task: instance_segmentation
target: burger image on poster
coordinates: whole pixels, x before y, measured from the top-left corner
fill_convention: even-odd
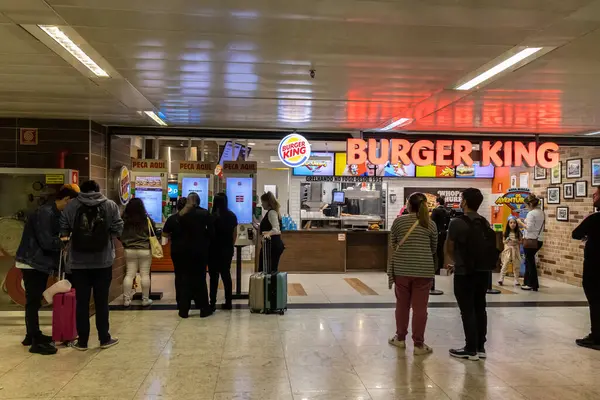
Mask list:
[[[310,142],[301,135],[294,133],[283,138],[279,144],[278,149],[278,154],[279,158],[283,164],[291,168],[302,166],[309,160],[311,152],[310,147]]]

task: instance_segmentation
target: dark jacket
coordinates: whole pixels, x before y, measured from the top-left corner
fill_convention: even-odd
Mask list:
[[[70,245],[67,264],[70,269],[90,269],[107,268],[112,266],[115,256],[115,249],[113,239],[121,235],[123,228],[123,224],[118,207],[114,201],[107,199],[103,194],[96,192],[92,193],[80,193],[77,198],[70,202],[64,210],[60,219],[60,230],[61,236],[69,236],[73,229],[78,209],[83,204],[90,206],[95,206],[99,205],[103,210],[106,216],[108,229],[110,234],[105,247],[101,252],[87,253],[74,251]]]
[[[587,217],[573,230],[572,235],[573,239],[581,240],[585,239],[584,260],[584,274],[592,272],[590,269],[595,268],[598,275],[600,273],[597,267],[600,260],[600,212],[596,212]]]
[[[445,237],[449,225],[450,219],[450,213],[448,209],[443,206],[438,206],[432,210],[431,215],[431,219],[436,225],[438,235],[442,235]]]
[[[179,222],[181,229],[183,240],[183,247],[185,252],[189,255],[196,255],[203,256],[208,255],[208,251],[210,243],[215,237],[215,232],[213,220],[207,210],[201,208],[197,208],[179,217]]]
[[[59,238],[60,227],[59,223],[61,212],[57,209],[56,205],[54,202],[44,205],[39,208],[28,218],[16,256],[16,261],[26,264],[39,271],[44,272],[49,274],[58,268],[59,257],[61,248],[61,242]]]

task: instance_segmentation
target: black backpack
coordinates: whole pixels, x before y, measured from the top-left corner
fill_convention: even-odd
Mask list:
[[[466,241],[462,252],[462,257],[465,264],[465,267],[468,272],[488,272],[494,270],[497,265],[500,253],[496,245],[496,234],[491,228],[487,220],[480,216],[476,218],[472,219],[465,215],[458,217],[468,225],[468,231]]]
[[[71,242],[73,249],[78,252],[89,253],[101,252],[107,247],[110,237],[109,228],[104,209],[100,204],[96,206],[88,206],[81,203],[75,215],[74,224],[71,237]]]

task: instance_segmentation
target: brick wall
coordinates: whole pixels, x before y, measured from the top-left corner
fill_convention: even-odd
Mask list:
[[[511,168],[511,175],[516,174],[518,179],[520,171],[530,172],[530,188],[534,194],[547,199],[547,187],[560,187],[560,205],[551,205],[545,204],[546,219],[544,245],[540,252],[540,262],[538,266],[540,275],[575,285],[581,285],[583,262],[583,246],[581,242],[576,241],[571,238],[571,232],[584,218],[593,212],[592,197],[594,189],[591,185],[591,170],[590,159],[600,157],[600,149],[593,147],[564,147],[559,150],[562,163],[562,183],[555,185],[550,185],[550,173],[548,169],[546,180],[533,181],[533,169],[525,168]],[[587,198],[564,199],[563,183],[574,183],[578,181],[588,181]],[[566,179],[566,160],[582,158],[582,177],[575,179]],[[562,206],[569,207],[569,222],[556,221],[556,208]]]

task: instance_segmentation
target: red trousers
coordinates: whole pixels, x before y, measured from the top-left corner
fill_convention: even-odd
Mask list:
[[[429,295],[429,291],[432,285],[432,279],[415,277],[396,276],[395,280],[396,310],[395,314],[396,320],[396,333],[399,340],[404,340],[408,332],[410,309],[412,308],[413,312],[412,323],[412,336],[415,346],[419,347],[424,344],[424,337],[428,313],[427,308]]]

